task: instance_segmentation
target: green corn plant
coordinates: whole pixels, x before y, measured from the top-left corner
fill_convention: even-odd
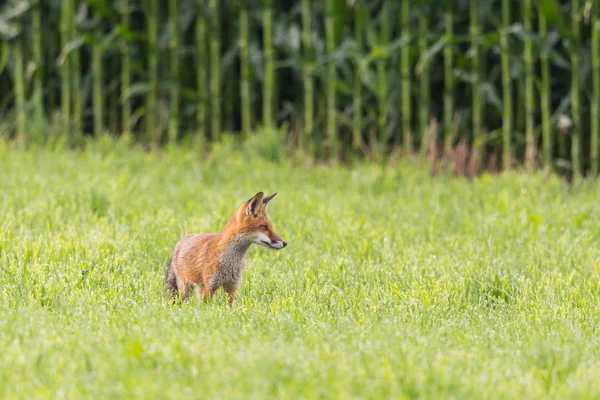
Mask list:
[[[550,67],[548,46],[547,39],[547,23],[545,14],[542,9],[538,9],[538,20],[540,36],[544,42],[540,55],[541,80],[540,93],[540,100],[542,124],[543,150],[543,159],[544,167],[547,171],[552,168],[552,145],[553,147],[552,135],[550,103]]]
[[[239,15],[240,32],[239,35],[240,57],[241,80],[240,89],[241,104],[242,126],[242,135],[247,137],[250,133],[252,128],[251,115],[250,82],[249,49],[249,28],[248,5],[248,0],[242,0]]]
[[[170,33],[169,40],[170,62],[170,73],[172,82],[170,88],[170,104],[169,121],[168,134],[169,142],[173,143],[177,140],[179,119],[179,58],[178,23],[178,15],[177,0],[169,0],[168,6],[169,8],[169,21]]]
[[[211,109],[211,132],[212,138],[216,140],[220,137],[221,121],[221,112],[220,108],[221,104],[220,81],[220,23],[219,2],[216,0],[210,0],[209,5],[212,24],[212,31],[210,35],[210,51],[211,55],[210,60],[211,64],[210,83]]]
[[[444,119],[445,147],[448,148],[451,144],[455,136],[453,125],[454,103],[454,78],[453,74],[454,60],[453,50],[454,36],[453,26],[454,22],[454,0],[447,0],[444,12],[446,44],[443,51],[444,64]]]
[[[362,141],[362,97],[363,85],[361,79],[361,71],[359,66],[357,66],[354,79],[353,98],[353,146],[358,149],[361,145]],[[354,5],[355,9],[355,27],[354,25],[355,39],[356,43],[359,49],[364,49],[363,33],[365,27],[363,14],[365,11],[365,7],[362,0],[358,0]]]
[[[273,37],[273,0],[265,0],[264,9],[263,33],[264,47],[264,58],[265,62],[264,66],[265,70],[263,92],[263,121],[266,127],[271,127],[272,125],[273,112],[272,114],[273,99],[275,95],[274,80],[274,52],[272,39]]]
[[[157,119],[158,80],[158,29],[157,25],[158,5],[158,0],[147,0],[147,16],[148,58],[149,80],[150,85],[147,97],[147,107],[146,128],[149,141],[155,144],[160,140],[158,132],[156,127]]]
[[[61,99],[62,119],[64,124],[70,127],[71,119],[71,83],[72,75],[70,68],[69,56],[67,54],[67,58],[62,62],[61,69]],[[70,41],[71,33],[72,14],[71,10],[72,2],[71,0],[63,0],[61,4],[61,19],[60,23],[61,43],[63,50],[66,49]]]
[[[404,150],[409,154],[413,154],[413,139],[411,129],[411,83],[410,68],[411,64],[410,53],[410,47],[407,45],[401,49],[401,65],[402,87],[402,133]],[[411,34],[410,27],[410,1],[403,1],[401,4],[401,33],[403,38],[409,38]]]
[[[199,134],[202,140],[206,138],[206,126],[207,110],[206,95],[207,89],[206,85],[207,79],[207,74],[206,63],[207,59],[206,38],[205,2],[205,0],[198,0],[197,3],[198,14],[196,20],[196,63],[197,97],[196,123]]]
[[[335,87],[337,78],[336,71],[336,67],[334,61],[329,61],[327,67],[327,81],[326,85],[327,97],[327,124],[326,128],[327,132],[328,143],[332,151],[333,157],[336,158],[338,149],[336,129],[336,89]],[[326,49],[328,54],[332,54],[335,49],[334,12],[334,0],[326,0],[326,21],[325,25],[326,31]]]
[[[428,62],[420,73],[419,86],[420,90],[419,115],[419,128],[421,135],[420,155],[424,156],[427,150],[429,143],[429,130],[428,125],[430,102],[430,65]],[[429,44],[428,36],[429,34],[429,16],[426,11],[427,3],[423,3],[419,8],[419,46],[421,54],[423,54],[427,51]]]
[[[478,147],[482,128],[481,117],[481,98],[480,53],[479,39],[480,37],[481,31],[478,12],[478,0],[470,0],[470,17],[469,32],[473,51],[472,56],[472,119],[473,137],[475,141],[475,146]]]
[[[524,46],[525,80],[525,111],[526,133],[526,147],[525,166],[530,172],[535,167],[536,147],[534,135],[534,105],[533,48],[532,40],[526,36]],[[524,27],[528,35],[532,33],[532,0],[523,0],[523,17]]]
[[[303,73],[304,103],[304,131],[300,138],[301,142],[303,135],[306,142],[312,138],[313,130],[313,114],[314,90],[312,74],[311,75],[313,62],[312,51],[311,28],[311,0],[302,0],[302,42],[304,58]],[[302,143],[298,144],[302,147]]]
[[[123,134],[128,137],[131,133],[131,105],[128,94],[130,92],[131,80],[131,66],[129,45],[126,39],[123,39],[121,43],[121,92],[125,94],[122,98],[121,104],[122,108],[122,124]],[[130,9],[129,0],[121,0],[121,23],[125,29],[129,30],[130,26]]]
[[[502,28],[500,37],[500,41],[502,50],[501,62],[502,66],[503,105],[503,157],[503,165],[504,169],[509,169],[511,157],[512,113],[512,93],[510,67],[510,50],[508,32],[510,25],[510,0],[502,0]]]
[[[570,51],[571,65],[571,107],[573,126],[572,133],[571,152],[573,171],[573,175],[576,180],[581,176],[582,170],[582,165],[580,157],[581,135],[580,96],[579,67],[579,48],[580,30],[579,26],[580,20],[580,7],[579,0],[573,0],[571,4],[572,40]]]
[[[223,117],[224,127],[227,131],[233,131],[234,115],[234,98],[236,97],[235,90],[235,81],[239,78],[236,74],[236,72],[232,65],[223,58],[223,61],[220,68],[225,72],[226,78],[223,82],[224,100],[224,113]],[[231,24],[225,32],[224,43],[232,44],[239,40],[240,33],[234,28],[236,28],[235,24]],[[227,15],[233,15],[237,12],[239,13],[237,2],[231,2],[226,5],[227,9]]]
[[[118,88],[114,87],[107,96],[109,101],[107,105],[108,109],[108,128],[109,132],[115,133],[119,132],[118,114],[120,109],[119,102],[119,93]],[[109,69],[105,70],[104,73],[107,76],[116,76],[119,69],[120,63],[120,59],[116,57],[112,57],[109,64]]]
[[[591,110],[591,123],[590,127],[591,131],[590,154],[591,171],[592,176],[597,176],[599,171],[600,131],[600,67],[600,0],[596,0],[593,5],[591,25],[592,27],[592,37],[591,41],[592,53],[592,87]]]
[[[13,67],[14,74],[13,78],[15,83],[15,99],[17,120],[16,121],[16,130],[17,140],[23,142],[27,139],[26,124],[26,112],[25,108],[26,100],[26,96],[24,70],[24,61],[23,40],[22,35],[18,35],[12,42],[13,49],[14,69]],[[17,28],[20,31],[20,22],[16,22]]]
[[[379,111],[377,125],[380,137],[383,142],[387,142],[387,137],[386,133],[388,126],[389,98],[389,79],[387,74],[388,62],[387,57],[382,57],[376,61],[377,79],[377,95],[379,107]],[[385,2],[381,10],[381,19],[380,36],[378,41],[378,45],[385,46],[391,42],[392,24],[392,15],[388,2]]]
[[[80,140],[82,132],[83,110],[83,104],[81,86],[81,63],[80,52],[78,48],[74,48],[69,56],[71,64],[72,82],[72,88],[73,114],[72,118],[73,128],[73,134],[76,140]],[[71,34],[70,32],[71,43],[76,40],[78,33],[77,25],[74,21],[70,23]],[[67,0],[71,3],[71,7],[73,11],[75,10],[79,0]]]
[[[103,51],[101,26],[99,23],[94,29],[93,33],[92,56],[93,95],[92,103],[93,111],[93,130],[94,136],[99,137],[103,132],[103,116],[104,108],[103,103],[104,99],[103,94],[103,76],[102,59]]]
[[[42,37],[41,18],[41,7],[40,0],[35,0],[33,4],[32,13],[32,43],[33,59],[35,66],[34,81],[33,100],[35,107],[37,122],[43,121],[44,117],[43,90],[43,84],[44,74],[42,44],[41,35]]]

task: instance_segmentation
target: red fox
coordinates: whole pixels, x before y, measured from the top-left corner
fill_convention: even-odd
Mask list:
[[[220,286],[224,289],[228,297],[228,306],[231,307],[242,278],[244,270],[246,254],[251,244],[258,244],[271,249],[278,250],[286,247],[287,243],[275,233],[266,213],[267,205],[277,193],[264,197],[264,192],[260,192],[240,206],[225,225],[221,233],[217,234],[198,233],[184,236],[176,245],[173,253],[169,261],[165,278],[167,289],[173,297],[179,293],[181,300],[186,300],[193,286],[199,299],[208,300]]]

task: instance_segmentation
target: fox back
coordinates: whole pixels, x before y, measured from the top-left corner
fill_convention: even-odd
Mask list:
[[[166,278],[167,287],[172,295],[179,294],[182,299],[186,299],[192,286],[195,290],[197,295],[205,299],[210,298],[218,288],[222,287],[228,294],[228,304],[231,306],[243,276],[246,255],[249,248],[253,243],[275,250],[281,249],[288,244],[274,231],[273,227],[266,214],[267,205],[277,193],[265,197],[263,192],[259,192],[240,206],[226,223],[221,233],[202,233],[186,235],[176,244],[173,254],[168,264]]]

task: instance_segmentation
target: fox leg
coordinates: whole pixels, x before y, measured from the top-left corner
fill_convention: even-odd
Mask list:
[[[213,289],[212,291],[208,285],[203,285],[202,290],[202,295],[203,299],[205,302],[209,300],[212,296],[214,292],[214,291]]]
[[[195,284],[194,287],[195,293],[198,300],[199,301],[203,300],[204,294],[204,285],[200,284]]]
[[[234,287],[226,287],[224,288],[228,296],[228,307],[232,307],[232,305],[236,295],[236,288]]]
[[[188,298],[190,287],[190,285],[185,282],[181,279],[179,279],[177,283],[178,289],[180,296],[181,300],[185,300]]]

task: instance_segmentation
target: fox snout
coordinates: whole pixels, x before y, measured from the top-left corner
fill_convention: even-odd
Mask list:
[[[272,248],[278,250],[283,248],[287,246],[287,242],[286,242],[282,240],[277,240],[279,241],[271,241],[270,246]]]
[[[276,240],[271,240],[267,235],[261,234],[260,234],[258,239],[259,243],[265,247],[270,248],[275,250],[279,250],[287,246],[287,242],[280,238],[274,239]]]

